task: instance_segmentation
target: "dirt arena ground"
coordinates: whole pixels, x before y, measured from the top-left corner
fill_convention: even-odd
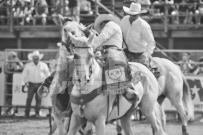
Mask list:
[[[45,119],[30,119],[22,118],[0,117],[0,135],[48,135],[49,129],[49,124],[48,119],[44,118]],[[132,125],[132,127],[134,135],[152,135],[151,129],[150,125],[146,122],[133,122]],[[203,123],[201,123],[198,119],[197,121],[189,124],[188,129],[190,135],[202,135],[203,133]],[[174,122],[167,122],[167,129],[166,129],[169,135],[181,135],[181,127],[180,123],[176,121],[177,122],[172,121]],[[116,135],[116,130],[114,125],[108,125],[106,129],[106,135]],[[57,135],[57,130],[56,132],[52,135]]]

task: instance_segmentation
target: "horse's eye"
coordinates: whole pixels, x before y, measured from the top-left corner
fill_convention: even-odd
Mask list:
[[[75,31],[72,31],[71,34],[74,35],[75,35]]]

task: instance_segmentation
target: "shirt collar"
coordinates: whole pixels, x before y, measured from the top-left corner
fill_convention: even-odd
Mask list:
[[[41,64],[40,60],[37,65],[35,65],[33,61],[32,60],[32,65],[35,66],[39,66]]]

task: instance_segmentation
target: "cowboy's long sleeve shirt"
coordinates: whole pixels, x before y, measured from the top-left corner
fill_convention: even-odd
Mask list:
[[[131,16],[125,16],[121,21],[121,26],[123,34],[124,40],[124,41],[127,45],[129,51],[131,52],[138,53],[142,52],[146,52],[151,55],[153,52],[155,48],[155,42],[153,34],[150,26],[146,21],[139,17],[131,24],[129,20],[129,17]]]
[[[22,85],[23,85],[28,82],[35,83],[42,83],[50,74],[49,68],[48,68],[47,64],[46,64],[42,62],[40,62],[36,65],[32,62],[26,64],[24,69],[22,73]]]
[[[109,21],[104,27],[101,32],[98,36],[94,38],[92,45],[94,49],[94,50],[98,48],[99,47],[101,47],[107,45],[107,46],[110,45],[114,45],[121,49],[122,47],[122,42],[123,40],[122,35],[122,31],[119,25],[112,21]]]

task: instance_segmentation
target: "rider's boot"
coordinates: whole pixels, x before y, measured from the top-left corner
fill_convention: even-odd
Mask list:
[[[137,107],[139,99],[139,97],[136,93],[133,85],[130,83],[132,85],[128,88],[127,88],[125,93],[124,94],[124,95],[128,101],[135,105]]]
[[[154,67],[149,70],[154,74],[154,76],[157,78],[161,77],[160,76],[160,72],[157,67]]]

